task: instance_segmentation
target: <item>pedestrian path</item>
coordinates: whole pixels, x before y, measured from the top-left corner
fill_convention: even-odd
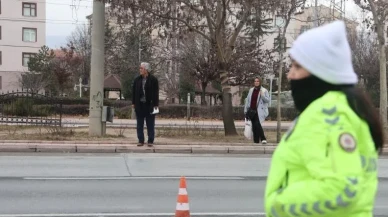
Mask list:
[[[183,119],[156,119],[155,127],[171,127],[188,126],[192,127],[213,128],[223,128],[224,125],[222,120],[190,120],[190,121]],[[63,125],[70,127],[72,126],[76,126],[80,127],[84,126],[88,126],[89,120],[86,118],[63,118],[62,121]],[[114,119],[112,123],[107,123],[108,126],[136,126],[136,120],[130,119]],[[267,121],[262,124],[265,129],[276,129],[277,125],[277,121]],[[243,120],[235,120],[234,123],[237,128],[243,128],[245,124]],[[281,122],[282,129],[286,129],[291,126],[291,122]]]

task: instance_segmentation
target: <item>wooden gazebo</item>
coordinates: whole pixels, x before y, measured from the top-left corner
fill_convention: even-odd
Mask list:
[[[104,98],[109,98],[109,94],[111,91],[118,92],[119,92],[119,98],[121,101],[122,97],[122,92],[121,85],[120,76],[116,74],[110,74],[106,76],[105,75],[104,84]]]
[[[205,98],[207,105],[216,105],[217,101],[217,98],[221,96],[222,92],[214,88],[211,83],[209,83],[206,88],[205,91]],[[196,100],[197,98],[198,100],[198,104],[201,104],[202,85],[198,82],[196,82],[195,87]]]

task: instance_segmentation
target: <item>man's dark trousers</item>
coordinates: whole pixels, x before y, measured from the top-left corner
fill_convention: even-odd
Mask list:
[[[137,126],[137,134],[139,141],[139,143],[144,143],[145,140],[144,135],[144,119],[146,122],[148,138],[148,143],[152,143],[154,142],[155,132],[155,115],[151,115],[151,113],[148,106],[144,103],[140,103],[140,108],[137,112],[136,110]]]
[[[266,140],[266,138],[264,134],[264,131],[260,122],[259,119],[258,115],[256,113],[251,120],[252,124],[252,128],[254,140],[254,143],[260,143],[260,141],[265,140]]]

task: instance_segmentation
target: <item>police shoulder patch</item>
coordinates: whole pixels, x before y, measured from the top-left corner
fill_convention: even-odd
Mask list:
[[[342,133],[339,137],[339,144],[344,151],[349,152],[353,152],[356,148],[357,145],[356,142],[355,138],[349,133]]]

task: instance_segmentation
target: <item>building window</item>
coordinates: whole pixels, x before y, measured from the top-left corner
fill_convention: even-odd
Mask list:
[[[306,25],[302,25],[300,30],[300,34],[301,34],[310,29],[310,27]]]
[[[2,76],[0,76],[0,91],[2,88]]]
[[[278,35],[275,39],[274,37],[274,48],[276,51],[280,51],[280,47],[281,49],[280,44],[281,46],[280,42],[281,40],[279,36]],[[283,50],[286,50],[287,48],[287,40],[285,37],[283,40]]]
[[[0,65],[2,65],[2,51],[0,51]]]
[[[2,26],[0,26],[0,40],[2,40]]]
[[[22,56],[22,63],[24,67],[28,67],[28,63],[31,57],[35,56],[35,54],[33,53],[23,53]]]
[[[37,15],[36,11],[37,13],[36,7],[37,7],[36,3],[23,3],[23,16],[32,17],[36,17]]]
[[[275,20],[275,27],[284,27],[285,25],[285,21],[284,17],[280,15],[276,15]]]
[[[26,42],[36,42],[37,40],[37,29],[35,28],[23,28],[23,41]]]

